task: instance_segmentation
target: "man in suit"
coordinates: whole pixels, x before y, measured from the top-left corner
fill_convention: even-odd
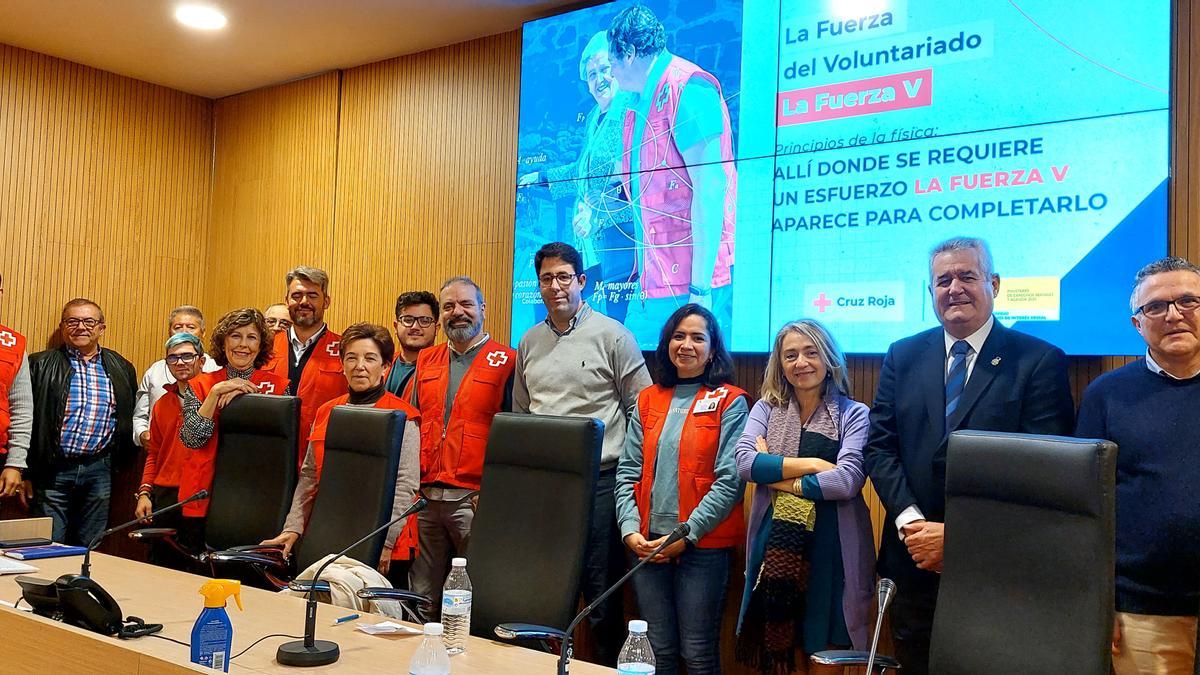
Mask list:
[[[944,528],[946,440],[949,432],[962,429],[1069,435],[1073,430],[1074,410],[1064,352],[1043,341],[1002,326],[991,315],[1000,284],[986,243],[979,238],[953,238],[936,245],[930,255],[930,295],[941,326],[891,344],[882,366],[865,455],[867,471],[897,533],[884,532],[879,559],[879,574],[897,581],[898,593],[892,605],[892,627],[896,653],[906,673],[925,673],[928,669],[929,643],[942,563]]]

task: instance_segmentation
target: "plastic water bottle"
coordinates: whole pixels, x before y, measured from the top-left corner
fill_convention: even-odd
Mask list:
[[[646,621],[640,620],[631,620],[628,625],[629,629],[629,635],[619,655],[617,671],[619,675],[637,675],[654,674],[656,667],[656,663],[647,634],[648,627]]]
[[[409,670],[410,675],[450,675],[449,657],[443,641],[443,626],[439,623],[425,623],[424,628],[424,638],[410,661]]]
[[[470,628],[470,620],[472,600],[472,586],[466,571],[466,558],[453,558],[451,570],[446,580],[443,590],[441,618],[445,629],[445,638],[448,654],[455,655],[465,651]]]

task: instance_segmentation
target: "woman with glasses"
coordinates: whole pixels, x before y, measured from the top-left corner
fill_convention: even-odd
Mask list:
[[[743,540],[742,498],[745,484],[737,474],[733,450],[748,416],[747,393],[731,384],[734,366],[712,313],[697,304],[687,304],[675,311],[662,330],[656,354],[655,383],[640,393],[627,430],[623,453],[617,468],[615,494],[618,524],[632,561],[650,556],[682,522],[690,525],[690,533],[653,556],[633,580],[642,617],[648,622],[648,634],[657,662],[657,673],[677,673],[680,657],[686,663],[688,675],[720,674],[720,623],[732,551]]]
[[[171,336],[165,343],[165,363],[174,381],[164,385],[165,393],[155,403],[150,415],[149,434],[145,443],[146,456],[141,482],[136,495],[135,516],[150,524],[148,517],[156,505],[165,506],[179,501],[180,478],[185,458],[190,450],[182,444],[179,433],[183,423],[183,406],[190,381],[199,375],[203,358],[203,344],[198,336],[183,332]],[[152,524],[157,527],[171,527],[177,530],[177,541],[187,550],[196,552],[201,544],[202,523],[197,518],[185,517],[176,511],[157,518]],[[150,552],[150,561],[155,564],[190,572],[191,560],[162,541],[155,541]]]
[[[872,526],[861,492],[865,479],[862,451],[869,427],[867,406],[850,399],[846,362],[834,339],[819,322],[805,319],[788,323],[777,333],[762,384],[761,399],[752,410],[736,449],[738,474],[756,485],[748,523],[746,581],[738,627],[737,660],[765,673],[794,672],[797,647],[809,654],[831,647],[866,648],[875,562]]]
[[[202,489],[210,489],[213,477],[220,410],[239,396],[249,393],[284,395],[288,384],[287,379],[261,369],[271,358],[271,343],[262,313],[251,307],[228,312],[218,321],[211,339],[210,354],[223,369],[199,375],[189,385],[182,404],[183,424],[178,433],[181,441],[189,450],[180,483],[179,493],[185,498]],[[184,505],[183,512],[185,516],[204,517],[207,513],[209,498]]]

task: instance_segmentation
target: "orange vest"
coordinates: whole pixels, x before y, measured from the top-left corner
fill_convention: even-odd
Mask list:
[[[736,400],[747,395],[745,391],[727,383],[714,390],[701,386],[684,421],[679,444],[679,520],[684,523],[715,482],[714,468],[716,456],[720,446],[721,422],[725,410]],[[638,409],[643,429],[642,462],[642,477],[635,490],[635,499],[641,520],[641,532],[644,537],[649,537],[649,512],[652,488],[654,483],[657,445],[670,408],[674,389],[652,384],[639,394]],[[744,524],[741,510],[735,508],[721,523],[696,543],[699,548],[720,548],[738,545],[744,541]],[[694,412],[700,400],[719,399],[715,409],[705,412]]]
[[[181,472],[179,484],[179,493],[181,498],[186,498],[199,490],[211,488],[215,469],[215,462],[219,430],[215,428],[208,442],[202,448],[188,449]],[[261,369],[256,369],[248,381],[259,386],[259,392],[265,394],[284,395],[288,384],[287,379]],[[228,379],[226,368],[209,373],[201,373],[188,383],[202,403],[215,385]],[[183,515],[191,517],[206,517],[209,502],[209,498],[186,504],[182,510]],[[219,426],[219,409],[213,421]]]
[[[23,335],[0,324],[0,456],[7,455],[11,417],[11,407],[9,394],[24,357],[26,349],[26,340]]]
[[[146,459],[141,481],[142,485],[156,485],[166,487],[178,487],[184,461],[193,451],[182,443],[179,434],[183,424],[182,403],[178,393],[178,383],[169,383],[164,386],[166,393],[157,400],[151,413],[149,429],[150,435],[146,448]]]
[[[308,444],[310,431],[319,408],[330,400],[348,393],[348,386],[340,358],[340,346],[341,336],[327,328],[316,344],[302,372],[294,394],[300,398],[300,427],[298,451],[298,466],[302,464]],[[292,352],[288,331],[281,331],[275,335],[271,360],[262,369],[271,372],[287,382],[289,375],[289,364]]]
[[[330,415],[333,408],[347,403],[349,399],[348,393],[331,400],[322,405],[317,412],[309,440],[313,449],[318,486],[323,466],[323,458]],[[408,518],[393,547],[391,560],[415,560],[418,547],[417,515],[415,514]],[[403,410],[407,418],[420,428],[420,413],[407,402],[386,391],[373,407],[379,409]]]
[[[421,484],[438,483],[471,490],[479,489],[487,440],[494,414],[501,411],[507,384],[515,367],[516,351],[490,338],[479,350],[465,374],[455,395],[448,422],[444,424],[445,402],[449,381],[449,348],[447,342],[420,351],[414,379],[421,411]]]

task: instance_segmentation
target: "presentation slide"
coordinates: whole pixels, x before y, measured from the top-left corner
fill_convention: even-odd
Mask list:
[[[995,306],[997,320],[1079,355],[1138,354],[1145,348],[1128,320],[1132,276],[1139,267],[1166,254],[1169,152],[1170,2],[1151,0],[1133,6],[1114,0],[981,0],[971,3],[876,0],[698,2],[652,1],[608,3],[528,23],[524,27],[517,167],[512,342],[546,316],[532,260],[537,248],[550,241],[570,242],[583,254],[587,302],[633,330],[643,349],[654,349],[665,319],[679,306],[696,301],[712,309],[735,352],[765,352],[782,323],[807,316],[826,323],[847,353],[882,353],[892,341],[938,324],[929,296],[929,249],[950,236],[978,236],[989,242],[1001,283]]]

